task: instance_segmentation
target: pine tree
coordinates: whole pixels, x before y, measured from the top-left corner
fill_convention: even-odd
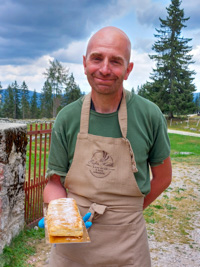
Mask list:
[[[31,115],[30,117],[33,119],[35,119],[39,118],[39,109],[37,103],[37,95],[35,89],[33,95],[31,98],[31,103],[30,107]]]
[[[68,81],[65,88],[65,93],[63,97],[63,106],[68,104],[76,100],[81,97],[81,92],[79,87],[76,83],[72,72],[70,76],[68,79]]]
[[[156,67],[153,71],[151,78],[154,82],[149,85],[148,83],[145,87],[150,91],[148,92],[154,102],[156,102],[164,113],[168,113],[168,117],[173,117],[174,114],[187,114],[194,110],[193,95],[195,88],[193,81],[195,72],[188,69],[189,65],[193,63],[192,57],[189,53],[193,48],[187,44],[192,40],[189,38],[184,38],[181,34],[181,30],[186,27],[185,23],[189,18],[184,18],[184,10],[180,8],[181,2],[180,0],[172,0],[170,5],[167,9],[168,14],[165,20],[160,18],[160,29],[156,29],[157,33],[155,37],[159,39],[155,43],[152,48],[157,54],[153,55],[150,55],[150,58],[156,61]]]
[[[50,118],[54,117],[53,116],[53,97],[51,84],[47,81],[46,81],[42,89],[41,96],[41,117]]]
[[[17,83],[17,81],[13,82],[15,83],[12,83],[11,87],[13,91],[14,99],[14,107],[13,118],[16,119],[20,119],[21,117],[21,92]]]
[[[4,117],[13,118],[14,114],[15,106],[14,95],[13,88],[9,85],[7,89],[4,94],[3,104],[2,111],[2,117]]]
[[[25,82],[24,80],[21,86],[21,91],[22,89],[21,96],[21,103],[22,115],[22,119],[24,119],[29,118],[30,114],[29,99],[29,94],[28,87]]]
[[[68,79],[68,70],[62,66],[62,64],[57,60],[53,60],[55,61],[49,61],[50,65],[50,66],[46,71],[44,74],[47,78],[47,80],[50,84],[52,89],[53,95],[53,117],[55,117],[57,113],[57,110],[60,105],[63,88],[66,84]]]

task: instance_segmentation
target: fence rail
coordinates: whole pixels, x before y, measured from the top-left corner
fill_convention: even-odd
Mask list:
[[[47,164],[48,154],[50,149],[51,135],[52,127],[52,123],[48,124],[46,123],[44,124],[40,124],[30,125],[30,129],[27,133],[28,137],[28,142],[26,158],[26,179],[24,187],[25,191],[25,221],[27,225],[33,224],[39,220],[43,215],[43,204],[42,193],[47,182],[47,179],[45,179],[45,175]]]

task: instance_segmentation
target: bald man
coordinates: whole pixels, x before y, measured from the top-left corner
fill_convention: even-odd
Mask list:
[[[95,266],[99,267],[122,266],[150,267],[151,263],[145,223],[143,216],[143,210],[153,201],[169,186],[171,179],[170,147],[165,119],[157,106],[135,94],[124,89],[122,81],[127,80],[133,68],[133,64],[130,60],[131,48],[130,40],[124,32],[114,27],[105,27],[93,35],[88,44],[86,54],[83,58],[84,71],[91,88],[91,93],[64,107],[58,115],[53,128],[47,175],[49,181],[44,191],[44,202],[48,203],[54,199],[65,197],[74,198],[78,204],[79,209],[82,216],[89,212],[92,225],[89,229],[90,243],[74,244],[60,244],[52,247],[50,261],[50,266],[91,267]],[[149,168],[152,173],[152,180],[150,180]]]

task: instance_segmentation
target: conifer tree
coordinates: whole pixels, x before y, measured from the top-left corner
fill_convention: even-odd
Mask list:
[[[157,33],[155,37],[159,39],[154,43],[152,49],[157,53],[149,57],[156,61],[156,67],[151,75],[152,83],[148,83],[142,88],[146,95],[149,95],[151,99],[160,107],[163,112],[168,114],[169,117],[173,117],[176,114],[188,114],[189,112],[193,112],[194,108],[193,97],[193,93],[195,90],[195,86],[193,82],[195,72],[188,69],[189,65],[193,63],[191,54],[188,53],[193,49],[187,44],[192,40],[189,38],[184,38],[181,34],[181,30],[186,27],[185,23],[190,17],[184,18],[184,10],[180,8],[181,2],[180,0],[172,0],[171,3],[167,9],[167,15],[166,19],[160,19],[160,29],[156,29]]]
[[[31,113],[30,117],[33,119],[35,119],[39,118],[39,109],[37,103],[37,95],[35,89],[33,95],[31,99],[30,109]]]
[[[17,81],[15,81],[15,82],[11,84],[11,87],[13,91],[14,101],[14,109],[13,118],[16,119],[20,119],[21,117],[21,92],[17,83]]]
[[[63,106],[68,104],[76,100],[81,97],[81,92],[79,87],[76,83],[72,72],[70,76],[68,79],[68,81],[65,88],[65,93],[63,97]]]
[[[53,96],[53,117],[55,117],[57,113],[57,110],[60,105],[62,94],[63,89],[67,82],[68,78],[68,70],[62,66],[62,64],[57,60],[51,61],[50,59],[49,64],[50,62],[50,67],[48,68],[44,74],[47,78],[47,80],[50,84],[52,88]]]
[[[29,94],[28,87],[25,82],[24,80],[21,86],[21,103],[22,115],[22,119],[24,119],[29,118],[30,114],[29,99]]]
[[[54,117],[53,116],[53,97],[51,84],[47,81],[46,80],[42,89],[41,96],[41,117],[50,118]]]
[[[3,100],[2,113],[2,117],[14,118],[14,112],[15,106],[14,95],[13,88],[9,85],[7,89],[4,94]]]

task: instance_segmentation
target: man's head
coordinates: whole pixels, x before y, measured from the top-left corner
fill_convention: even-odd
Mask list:
[[[86,56],[83,57],[84,70],[92,89],[98,93],[105,94],[111,94],[119,91],[121,92],[123,88],[123,80],[127,79],[133,67],[133,63],[130,63],[131,44],[129,39],[125,33],[119,29],[114,27],[105,27],[93,35],[89,41],[86,53]]]

